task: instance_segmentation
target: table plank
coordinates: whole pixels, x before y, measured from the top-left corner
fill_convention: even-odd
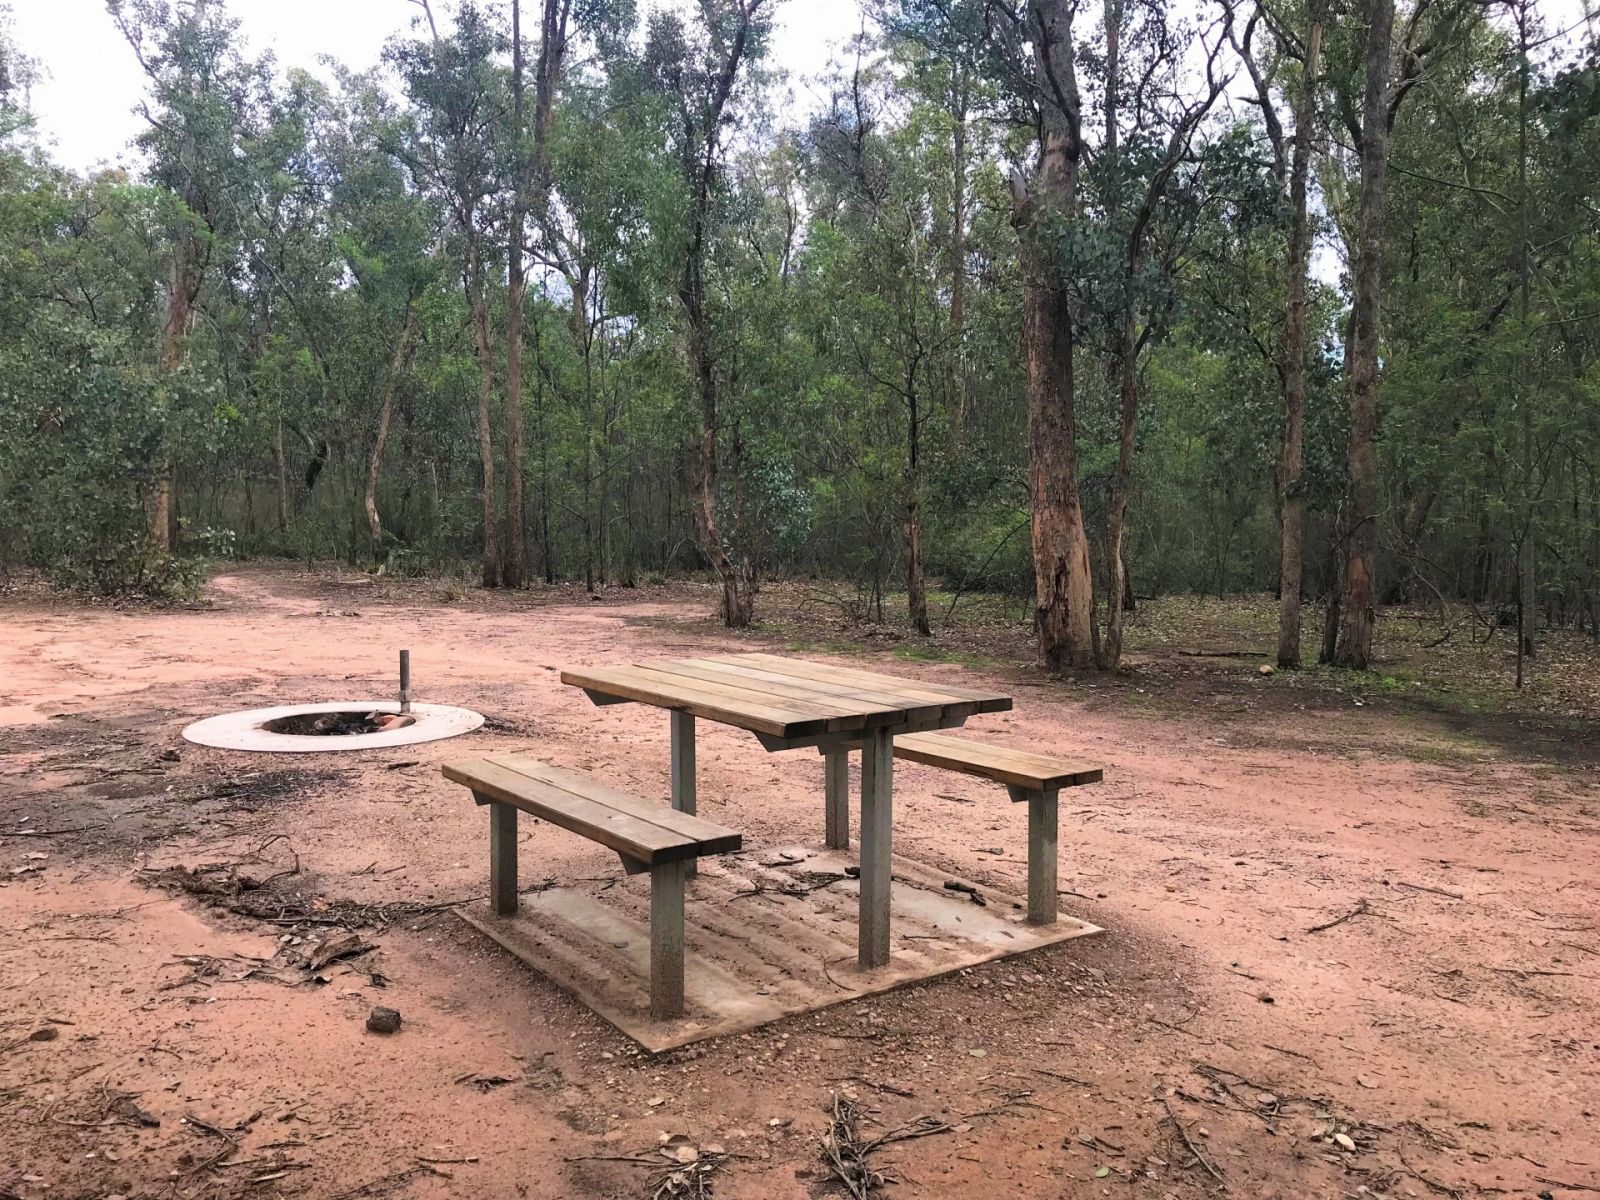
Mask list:
[[[962,706],[969,712],[976,711],[976,702],[957,699],[907,680],[894,687],[865,685],[859,681],[837,678],[816,678],[783,672],[778,668],[751,664],[742,654],[683,660],[689,664],[707,667],[730,677],[752,681],[750,685],[760,684],[849,701],[866,701],[902,710],[940,706],[947,708]]]
[[[780,672],[817,680],[846,679],[855,680],[866,686],[891,688],[913,686],[919,691],[952,699],[978,702],[980,712],[1006,711],[1012,707],[1012,698],[1001,693],[980,691],[938,683],[905,679],[863,670],[762,653],[749,653],[726,658],[720,661],[747,662]]]
[[[713,690],[715,685],[699,684],[685,678],[674,679],[644,673],[638,668],[563,669],[560,676],[562,683],[607,695],[688,712],[707,719],[785,738],[827,733],[831,714],[779,705],[749,696],[731,697]]]
[[[807,706],[825,704],[841,713],[852,713],[864,717],[867,724],[893,723],[941,715],[956,702],[920,700],[907,694],[850,690],[815,681],[706,660],[659,660],[644,665],[693,679],[747,689],[775,698],[779,702]]]

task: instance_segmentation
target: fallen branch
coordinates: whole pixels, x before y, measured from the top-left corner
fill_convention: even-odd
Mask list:
[[[1543,1176],[1535,1176],[1536,1181],[1553,1187],[1576,1191],[1600,1193],[1600,1186],[1563,1181]]]
[[[1363,898],[1354,909],[1332,920],[1312,927],[1305,932],[1309,934],[1315,934],[1335,927],[1358,916],[1369,915],[1371,911],[1367,900]]]
[[[1462,894],[1435,887],[1396,880],[1396,885],[1412,890],[1426,892],[1457,900],[1463,900],[1467,898]]]
[[[1163,1096],[1162,1101],[1167,1117],[1182,1141],[1197,1162],[1217,1181],[1222,1182],[1224,1177],[1220,1170],[1206,1158],[1189,1136],[1167,1099]]]

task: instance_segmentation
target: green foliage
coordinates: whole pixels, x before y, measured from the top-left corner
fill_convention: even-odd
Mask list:
[[[223,0],[195,22],[187,5],[130,0],[111,5],[147,75],[146,175],[72,176],[29,141],[28,58],[0,31],[0,553],[97,591],[183,591],[200,561],[241,553],[336,557],[410,574],[454,569],[483,546],[478,393],[488,366],[494,474],[522,468],[531,573],[604,585],[704,569],[691,500],[702,413],[682,289],[693,170],[715,138],[703,299],[717,391],[718,513],[729,548],[761,574],[843,577],[871,614],[907,589],[907,513],[914,502],[933,584],[1025,596],[1032,590],[1022,259],[1008,179],[1033,169],[1035,68],[1025,40],[979,0],[895,0],[822,78],[795,90],[823,101],[797,112],[761,60],[771,34],[765,5],[721,124],[706,128],[733,5],[653,6],[644,30],[627,0],[580,3],[548,133],[549,178],[518,194],[535,127],[515,124],[505,3],[466,4],[434,34],[422,17],[370,73],[335,70],[333,82],[242,55]],[[1519,546],[1537,548],[1540,606],[1554,619],[1600,626],[1600,74],[1593,45],[1555,39],[1526,61],[1502,18],[1475,24],[1411,96],[1395,130],[1385,279],[1379,572],[1388,599],[1507,598]],[[1099,544],[1117,463],[1121,408],[1114,372],[1126,316],[1143,339],[1126,558],[1138,592],[1267,590],[1275,585],[1287,196],[1262,114],[1210,114],[1163,177],[1173,122],[1201,85],[1180,67],[1191,30],[1156,3],[1127,7],[1123,106],[1117,155],[1104,149],[1106,52],[1097,13],[1080,17],[1078,71],[1087,109],[1077,207],[1037,233],[1070,284],[1078,349],[1075,408],[1085,521]],[[1332,9],[1318,119],[1318,258],[1305,438],[1306,591],[1327,592],[1341,544],[1347,430],[1340,362],[1346,309],[1338,263],[1353,204],[1343,96],[1359,93],[1361,36],[1343,0]],[[508,464],[504,444],[505,284],[512,199],[528,209],[522,460]],[[384,544],[372,546],[364,500],[380,407],[409,314],[416,334],[400,367],[375,492]],[[154,551],[146,517],[164,463],[177,479],[177,555]],[[177,265],[189,270],[194,312],[165,363],[165,324]],[[480,357],[464,280],[481,271],[491,346]],[[1257,43],[1256,59],[1284,94],[1301,68]],[[523,0],[523,28],[537,38],[536,5]]]

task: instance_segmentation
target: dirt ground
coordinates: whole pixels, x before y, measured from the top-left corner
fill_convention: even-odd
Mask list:
[[[1043,679],[1029,669],[859,653],[852,661],[883,671],[1003,687],[1016,710],[973,720],[970,732],[1102,762],[1106,782],[1062,796],[1063,907],[1109,932],[653,1059],[445,910],[486,887],[484,817],[437,764],[472,752],[524,750],[646,795],[666,796],[669,759],[664,714],[632,705],[597,709],[557,679],[559,666],[787,645],[786,639],[729,636],[707,619],[712,592],[684,586],[590,601],[579,592],[493,597],[281,568],[248,568],[214,579],[203,606],[153,611],[83,606],[28,591],[0,599],[0,1197],[653,1197],[700,1181],[665,1174],[682,1139],[699,1148],[715,1196],[767,1200],[845,1195],[818,1152],[837,1092],[861,1107],[863,1139],[894,1134],[870,1156],[890,1196],[1124,1197],[1558,1196],[1600,1191],[1600,782],[1593,745],[1550,744],[1382,705],[1249,704],[1238,686],[1200,682],[1159,703],[1160,679],[1134,677],[1114,704],[1095,680]],[[356,755],[255,756],[191,747],[178,738],[187,721],[234,708],[388,693],[397,648],[411,648],[417,697],[483,710],[491,722],[463,739]],[[895,848],[938,868],[1011,890],[1024,875],[1023,828],[1000,788],[898,763]],[[752,850],[821,834],[822,762],[813,752],[767,756],[747,734],[701,722],[700,811],[743,830]],[[523,876],[592,876],[616,870],[615,857],[543,827],[524,829]],[[306,959],[350,927],[375,949],[308,968]],[[161,868],[228,864],[198,877],[233,894],[197,898]],[[384,1037],[363,1024],[376,1003],[400,1010],[402,1029]]]

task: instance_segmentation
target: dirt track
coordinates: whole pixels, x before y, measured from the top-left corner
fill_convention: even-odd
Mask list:
[[[127,613],[17,597],[0,602],[0,1196],[649,1196],[653,1170],[621,1159],[653,1153],[663,1132],[726,1148],[717,1197],[837,1196],[816,1149],[832,1090],[847,1089],[887,1128],[932,1114],[954,1130],[887,1146],[874,1156],[894,1196],[1284,1196],[1566,1193],[1561,1182],[1600,1189],[1600,796],[1591,773],[1534,762],[1423,759],[1351,748],[1335,716],[1242,740],[1208,719],[1091,707],[1086,684],[1019,671],[982,673],[1017,697],[1014,713],[975,719],[971,732],[1102,761],[1108,782],[1062,798],[1062,882],[1065,906],[1110,933],[650,1061],[606,1025],[444,913],[413,913],[374,933],[375,953],[325,968],[323,986],[281,969],[284,929],[139,882],[135,869],[239,860],[257,878],[299,866],[263,891],[288,914],[343,913],[338,903],[433,905],[484,890],[483,817],[436,764],[475,749],[525,750],[651,796],[667,791],[666,723],[654,709],[594,708],[555,677],[558,666],[741,647],[679,591],[580,606],[530,598],[447,604],[429,586],[381,591],[351,580],[262,568],[216,579],[207,609]],[[488,712],[491,726],[467,738],[357,756],[256,757],[184,746],[177,733],[188,720],[226,709],[388,692],[397,647],[412,649],[417,696]],[[996,886],[1016,887],[1024,871],[1018,815],[995,787],[900,763],[897,767],[897,851]],[[747,735],[702,723],[700,811],[745,830],[747,846],[775,845],[821,825],[822,765],[816,754],[765,755]],[[614,872],[616,858],[541,828],[524,852],[524,876]],[[405,1026],[387,1039],[362,1027],[373,1003],[399,1008]],[[967,668],[865,658],[894,673],[956,678]]]

